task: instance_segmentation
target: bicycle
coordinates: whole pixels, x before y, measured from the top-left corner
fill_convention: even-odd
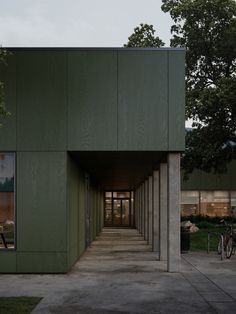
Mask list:
[[[225,227],[225,232],[221,234],[221,236],[218,243],[218,254],[221,254],[225,252],[226,258],[228,258],[228,259],[233,255],[235,254],[236,244],[236,231],[234,228],[233,230],[233,225],[229,224],[224,220],[222,220],[221,223],[224,223]],[[223,248],[223,252],[222,250]]]

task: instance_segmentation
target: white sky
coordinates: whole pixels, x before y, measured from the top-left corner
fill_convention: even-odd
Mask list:
[[[7,47],[38,46],[50,46],[105,47],[121,47],[126,42],[128,37],[133,31],[133,29],[141,23],[153,24],[158,36],[169,46],[171,20],[168,13],[161,12],[161,0],[0,0],[0,45]]]

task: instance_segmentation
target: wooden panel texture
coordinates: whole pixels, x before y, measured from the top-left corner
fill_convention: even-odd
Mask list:
[[[17,250],[24,252],[64,252],[67,250],[66,233],[66,154],[61,152],[18,152],[17,159],[17,173],[16,177],[17,183]]]
[[[66,150],[66,80],[67,76],[66,71],[66,54],[61,52],[39,51],[30,52],[30,51],[17,52],[17,146],[18,150],[39,151],[50,151]]]
[[[68,144],[68,150],[117,150],[117,53],[112,51],[76,51],[68,53]]]
[[[168,73],[169,81],[168,87],[169,93],[169,121],[167,122],[169,126],[168,140],[169,144],[168,151],[185,151],[185,56],[184,51],[168,51],[169,59],[169,69],[168,67],[169,75]]]
[[[118,150],[138,151],[155,150],[159,151],[168,149],[168,83],[167,68],[168,56],[166,51],[126,51],[118,52]]]
[[[6,108],[11,114],[10,116],[0,119],[0,123],[4,125],[0,130],[0,151],[12,151],[16,150],[16,54],[10,54],[7,59],[7,65],[0,64],[0,81],[4,83],[4,87],[5,101]]]

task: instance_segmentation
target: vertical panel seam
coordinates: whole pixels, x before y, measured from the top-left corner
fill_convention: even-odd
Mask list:
[[[170,111],[170,96],[169,98],[170,89],[169,84],[170,86],[170,77],[169,72],[170,68],[169,65],[170,60],[169,55],[169,51],[167,51],[167,101],[168,105],[167,107],[168,119],[167,136],[167,149],[169,152],[170,145],[169,141],[170,141]]]
[[[119,135],[119,129],[118,125],[119,121],[119,117],[118,116],[119,112],[118,108],[119,104],[119,82],[118,84],[119,76],[118,70],[119,68],[119,63],[118,59],[119,57],[118,50],[116,51],[117,59],[117,63],[116,61],[117,67],[117,137],[116,135],[117,146],[116,144],[117,149],[116,149],[118,152],[118,147],[119,139],[118,141]]]
[[[68,102],[69,102],[68,99],[69,98],[68,87],[69,84],[68,83],[69,73],[68,75],[69,69],[69,64],[68,66],[69,60],[68,62],[69,57],[69,53],[67,51],[66,56],[66,88],[65,86],[66,90],[66,100],[65,98],[66,105],[65,103],[66,107],[66,151],[68,151],[68,121],[69,117]]]

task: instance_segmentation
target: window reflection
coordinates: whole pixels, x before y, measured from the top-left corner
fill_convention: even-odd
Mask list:
[[[230,209],[229,197],[229,193],[225,191],[210,191],[206,192],[201,192],[201,214],[214,217],[215,216],[227,216],[230,214],[229,207]]]
[[[15,157],[14,153],[0,153],[0,237],[1,235],[0,244],[0,248],[14,248],[14,232],[15,228],[14,227],[15,223],[14,200],[14,191],[15,163]]]
[[[181,214],[182,216],[195,215],[199,214],[199,192],[197,191],[182,191],[181,196]]]

